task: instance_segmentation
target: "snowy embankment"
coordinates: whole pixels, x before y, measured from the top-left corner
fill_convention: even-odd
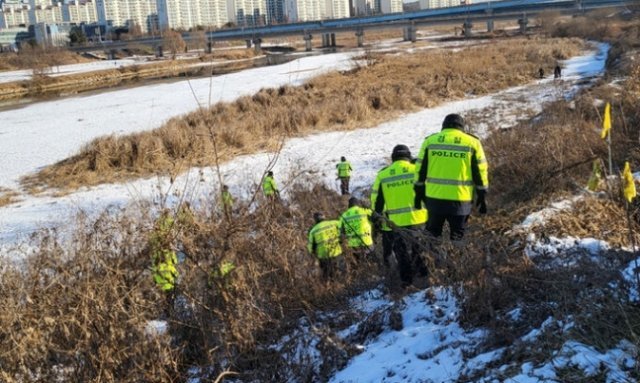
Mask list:
[[[216,77],[139,87],[92,95],[85,95],[32,104],[22,108],[0,111],[0,120],[4,121],[0,127],[0,150],[6,159],[0,165],[0,187],[17,187],[20,177],[75,154],[82,146],[95,138],[110,134],[128,134],[157,128],[168,119],[197,109],[199,105],[207,106],[209,102],[232,101],[242,96],[254,94],[262,88],[298,84],[327,71],[350,68],[352,64],[349,53],[302,58],[285,64],[252,69]]]
[[[407,115],[374,128],[342,132],[325,133],[287,140],[274,167],[276,178],[285,194],[289,184],[302,174],[335,188],[335,164],[342,154],[350,160],[356,170],[352,179],[352,189],[361,191],[369,188],[377,171],[387,162],[394,144],[404,143],[416,154],[424,136],[439,130],[442,119],[448,114],[482,112],[487,120],[496,122],[490,126],[477,126],[478,131],[510,127],[518,118],[518,111],[527,110],[540,111],[543,104],[575,91],[578,82],[602,73],[608,45],[598,44],[595,50],[583,56],[573,58],[564,63],[566,75],[563,82],[556,82],[549,78],[487,96],[465,99]],[[128,133],[151,129],[169,117],[193,110],[196,106],[188,83],[180,82],[113,92],[81,98],[72,98],[32,105],[25,108],[0,113],[0,118],[8,122],[0,131],[5,137],[0,143],[0,150],[8,155],[0,167],[0,186],[15,186],[19,177],[67,157],[92,138],[108,133]],[[0,208],[0,243],[4,248],[21,243],[39,227],[58,227],[71,220],[77,212],[98,213],[108,206],[121,206],[140,200],[159,200],[161,194],[170,196],[169,204],[178,199],[173,193],[186,191],[186,198],[195,203],[211,203],[218,191],[217,178],[212,168],[195,168],[178,177],[172,185],[167,177],[147,179],[121,184],[109,184],[80,190],[62,197],[52,195],[22,196],[20,202]],[[283,65],[265,67],[214,78],[211,88],[208,79],[192,80],[192,85],[201,103],[207,105],[209,90],[213,91],[212,102],[231,99],[254,92],[263,87],[299,83],[326,70],[346,68],[353,64],[348,53],[303,58]],[[261,153],[239,157],[221,166],[222,177],[235,196],[246,197],[252,193],[274,154]],[[48,116],[47,129],[43,129],[41,116]],[[22,256],[19,250],[12,250],[13,255]]]
[[[98,61],[83,63],[62,65],[50,68],[43,73],[48,76],[55,77],[104,70],[114,69],[136,65],[141,65],[158,63],[144,59],[138,59],[133,58],[129,59],[125,59]],[[33,70],[29,69],[26,70],[0,71],[0,83],[5,83],[9,82],[30,80],[33,75]]]

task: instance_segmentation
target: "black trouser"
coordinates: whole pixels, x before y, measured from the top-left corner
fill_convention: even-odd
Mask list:
[[[330,258],[325,258],[319,259],[319,264],[322,272],[322,276],[324,280],[328,280],[334,278],[338,272],[342,270],[343,266],[342,261],[343,263],[342,256]]]
[[[350,177],[340,177],[340,185],[341,193],[342,195],[346,195],[349,194],[349,185]]]
[[[440,215],[429,212],[429,217],[426,228],[429,233],[435,237],[440,237],[442,234],[443,228],[445,221],[449,223],[450,235],[450,240],[459,240],[463,238],[465,233],[466,225],[469,215]]]
[[[414,276],[418,272],[426,276],[426,267],[421,256],[421,248],[419,239],[421,227],[405,227],[396,229],[392,232],[393,236],[393,251],[398,262],[398,268],[402,284],[405,286],[412,284]]]
[[[391,255],[393,251],[393,238],[394,240],[393,233],[390,231],[382,231],[382,251],[383,261],[386,266],[390,265],[389,264],[389,258]]]

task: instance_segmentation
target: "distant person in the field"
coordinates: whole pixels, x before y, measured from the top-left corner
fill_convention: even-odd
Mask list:
[[[538,75],[539,73],[539,78],[542,79],[544,78],[544,70],[541,66],[541,68],[539,68]]]
[[[267,175],[264,178],[262,184],[262,190],[265,197],[270,201],[274,201],[279,199],[280,195],[279,191],[275,182],[274,177],[273,171],[268,171]]]
[[[352,169],[350,162],[349,163],[343,155],[340,161],[336,166],[338,174],[337,175],[340,182],[340,189],[342,195],[346,195],[350,193],[349,188],[350,177]]]
[[[557,64],[554,69],[554,79],[558,79],[561,78],[562,74],[562,70],[560,66]]]

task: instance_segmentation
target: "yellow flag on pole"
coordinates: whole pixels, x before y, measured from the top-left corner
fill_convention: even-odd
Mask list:
[[[610,103],[607,102],[604,113],[603,123],[603,127],[601,133],[601,137],[602,139],[606,139],[609,132],[611,128],[611,110]]]
[[[634,178],[630,170],[629,162],[625,162],[625,164],[622,176],[623,180],[623,193],[628,202],[631,202],[637,194],[635,186]]]

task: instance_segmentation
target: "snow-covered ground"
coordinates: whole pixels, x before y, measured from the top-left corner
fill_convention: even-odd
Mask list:
[[[128,58],[126,59],[109,60],[99,61],[95,61],[84,63],[61,65],[57,67],[52,67],[44,74],[54,77],[80,73],[111,69],[125,67],[135,65],[142,65],[154,62],[143,58],[138,59],[134,58]],[[0,83],[29,80],[32,78],[33,70],[0,71]]]
[[[4,159],[0,164],[0,187],[17,187],[19,177],[72,155],[92,139],[103,135],[132,133],[157,128],[168,119],[197,109],[199,104],[205,106],[210,102],[230,101],[242,96],[252,94],[265,87],[276,87],[287,84],[295,85],[327,71],[349,68],[352,64],[349,53],[340,53],[301,58],[281,65],[256,68],[235,73],[208,78],[138,87],[93,95],[83,95],[32,104],[22,108],[0,111],[0,153],[4,154]]]
[[[444,116],[450,113],[464,114],[489,109],[496,113],[488,119],[496,122],[490,128],[510,127],[516,117],[506,118],[509,110],[540,110],[543,102],[555,99],[573,90],[577,81],[602,71],[608,46],[600,43],[597,50],[565,62],[566,80],[561,84],[549,79],[540,80],[529,87],[517,87],[492,95],[457,101],[403,116],[374,128],[342,132],[323,133],[287,141],[273,169],[285,195],[289,184],[295,180],[290,174],[306,174],[322,180],[330,186],[335,186],[335,164],[343,154],[350,160],[355,170],[352,180],[353,189],[361,192],[370,187],[378,169],[384,166],[395,144],[407,144],[415,154],[425,136],[439,130]],[[73,98],[37,104],[21,109],[0,113],[0,118],[11,123],[0,128],[5,137],[0,143],[0,151],[8,154],[0,167],[0,186],[14,186],[20,177],[41,167],[67,157],[90,139],[108,133],[128,133],[152,128],[168,117],[194,109],[196,105],[188,84],[181,82],[106,93],[95,96]],[[80,211],[87,213],[98,212],[111,205],[123,206],[137,200],[159,199],[159,191],[165,194],[188,190],[187,198],[195,202],[210,201],[218,186],[213,168],[192,169],[176,179],[173,185],[165,178],[144,179],[122,184],[110,184],[81,189],[66,196],[44,195],[35,197],[26,195],[17,203],[0,208],[0,248],[20,243],[39,227],[58,227]],[[202,103],[207,104],[209,88],[215,90],[212,100],[229,99],[253,92],[267,85],[297,84],[323,71],[348,67],[352,64],[348,53],[303,58],[283,65],[259,68],[213,79],[215,84],[210,88],[208,79],[193,80],[192,85]],[[247,197],[252,193],[273,155],[268,152],[239,157],[221,166],[224,181],[235,196]],[[145,104],[150,106],[148,111],[141,112],[149,118],[137,117]],[[46,127],[42,127],[41,115],[49,116]],[[476,130],[487,130],[486,126],[478,126]]]

